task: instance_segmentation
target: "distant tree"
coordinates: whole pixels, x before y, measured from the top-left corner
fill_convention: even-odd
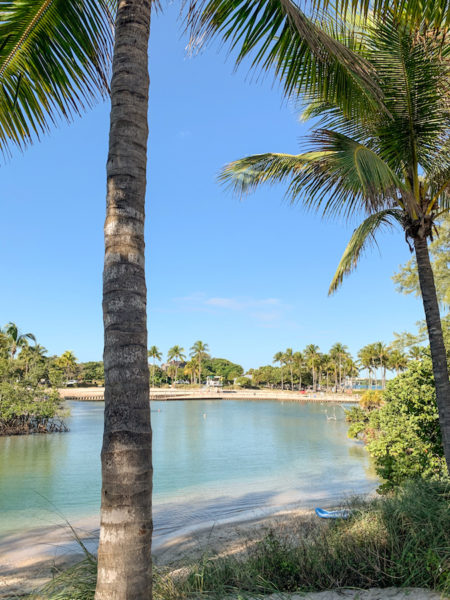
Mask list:
[[[292,348],[287,348],[285,352],[283,354],[283,361],[285,365],[289,368],[291,383],[291,389],[293,392],[294,386],[293,376],[294,362],[294,354]]]
[[[218,376],[222,377],[225,383],[234,381],[234,379],[243,375],[244,371],[243,367],[226,359],[220,358],[205,359],[205,364],[207,368],[211,375]]]
[[[395,371],[397,376],[401,371],[405,370],[408,364],[408,357],[404,353],[399,350],[394,349],[390,351],[389,356],[389,363],[388,368]]]
[[[153,359],[152,368],[152,385],[154,385],[155,363],[156,360],[160,361],[162,358],[162,354],[159,350],[154,344],[148,351],[148,357]]]
[[[236,379],[236,383],[239,387],[248,388],[252,387],[252,381],[250,378],[246,377],[239,377]]]
[[[349,355],[347,346],[346,346],[341,343],[337,342],[332,347],[330,350],[329,355],[334,362],[336,366],[336,374],[339,373],[339,380],[336,379],[336,388],[338,385],[341,390],[343,386],[342,382],[343,366],[346,359]]]
[[[313,391],[316,391],[317,387],[317,379],[318,369],[320,364],[321,358],[321,354],[317,345],[311,344],[305,348],[304,353],[305,358],[306,362],[310,369],[312,374],[313,387]]]
[[[22,348],[28,344],[28,339],[36,343],[36,339],[34,335],[30,333],[21,333],[15,323],[10,322],[3,328],[2,333],[6,336],[10,354],[11,358],[14,359],[18,349]]]
[[[284,364],[284,353],[280,351],[274,355],[273,360],[274,363],[279,363],[281,371],[280,370],[281,378],[281,388],[283,391],[284,387],[284,376],[283,372],[282,367]]]
[[[78,370],[77,359],[73,352],[68,350],[63,353],[55,362],[57,367],[58,367],[63,371],[65,379],[68,380],[73,379],[76,375]]]
[[[169,349],[167,357],[169,362],[174,361],[174,383],[177,379],[178,369],[178,362],[182,362],[187,358],[184,354],[184,348],[180,347],[178,344]]]
[[[443,309],[448,309],[450,306],[450,214],[447,213],[442,216],[442,220],[438,223],[437,234],[429,246],[431,264],[434,276],[438,301]],[[400,269],[393,277],[397,290],[404,294],[415,294],[417,297],[421,295],[417,265],[417,261],[414,256],[404,265]]]
[[[197,361],[198,365],[199,377],[199,383],[202,384],[202,363],[204,359],[208,357],[209,348],[208,345],[199,340],[193,344],[193,345],[190,349],[190,355],[193,359]]]
[[[89,361],[91,362],[81,363],[80,366],[80,373],[79,377],[82,383],[88,384],[95,382],[104,382],[104,366],[102,361]]]
[[[298,387],[299,391],[301,391],[302,387],[302,370],[304,366],[304,357],[301,351],[296,351],[293,356],[293,364],[297,372],[298,376],[298,382],[299,380]]]

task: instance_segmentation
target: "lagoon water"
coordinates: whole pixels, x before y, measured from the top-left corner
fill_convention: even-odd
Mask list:
[[[375,489],[377,482],[364,447],[359,443],[348,439],[343,407],[337,404],[234,400],[218,401],[194,400],[188,401],[152,402],[155,534],[162,537],[212,522],[260,517],[285,507],[333,506],[348,494],[369,492]],[[69,432],[49,435],[15,436],[0,438],[0,536],[53,525],[66,519],[71,523],[98,514],[100,493],[100,456],[104,404],[99,402],[70,402]]]

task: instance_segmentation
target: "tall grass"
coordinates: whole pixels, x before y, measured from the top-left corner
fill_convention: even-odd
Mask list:
[[[179,600],[202,597],[223,597],[231,593],[265,594],[274,592],[313,591],[347,587],[368,588],[372,587],[407,586],[431,588],[450,595],[450,487],[443,483],[419,481],[404,486],[394,495],[365,502],[356,500],[350,503],[352,518],[325,524],[317,522],[317,526],[282,534],[278,531],[269,532],[263,540],[250,546],[245,554],[237,556],[206,557],[186,567],[187,576],[174,578],[168,571],[155,573],[154,600]],[[50,600],[92,600],[95,586],[95,560],[88,556],[84,563],[64,573],[43,590],[38,597]]]

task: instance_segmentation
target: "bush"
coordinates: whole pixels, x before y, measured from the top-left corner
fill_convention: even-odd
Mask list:
[[[0,382],[0,435],[9,435],[33,433],[44,433],[58,431],[68,431],[62,419],[61,406],[61,400],[57,391],[53,390],[47,390],[38,387],[34,388],[8,382]]]
[[[347,419],[350,423],[349,437],[361,437],[366,441],[368,450],[373,459],[377,473],[384,481],[378,491],[385,492],[409,479],[420,478],[437,480],[447,477],[447,469],[444,457],[436,400],[431,358],[427,358],[411,362],[407,370],[388,383],[382,397],[383,406],[374,410],[371,398],[366,404],[370,409],[354,408],[347,412]]]

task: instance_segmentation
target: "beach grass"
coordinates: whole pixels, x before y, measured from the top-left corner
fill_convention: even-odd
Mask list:
[[[318,591],[340,588],[405,587],[417,587],[437,590],[446,595],[450,594],[450,486],[444,483],[419,481],[407,484],[391,496],[366,500],[354,499],[348,503],[353,515],[349,519],[324,523],[318,520],[307,525],[290,523],[284,528],[269,530],[261,541],[248,543],[245,552],[220,556],[206,554],[197,561],[185,564],[182,569],[156,568],[154,575],[154,600],[186,600],[190,598],[223,598],[229,595],[246,597],[277,592]],[[96,569],[95,557],[88,554],[83,562],[61,573],[33,598],[45,598],[49,600],[91,600],[94,596]]]

